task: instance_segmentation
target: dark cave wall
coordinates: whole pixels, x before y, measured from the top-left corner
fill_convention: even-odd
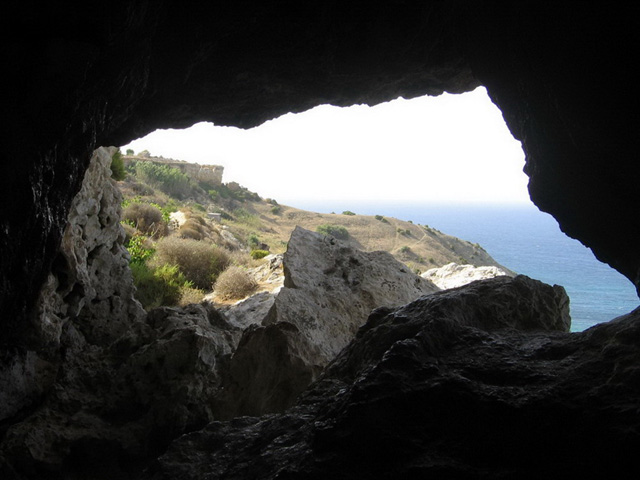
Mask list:
[[[555,215],[564,231],[591,247],[599,258],[615,267],[638,285],[638,226],[635,181],[638,177],[638,101],[633,92],[629,60],[637,57],[637,6],[604,9],[600,4],[529,2],[398,2],[372,5],[341,2],[200,2],[188,6],[181,2],[131,2],[121,8],[111,4],[84,5],[72,11],[49,6],[27,12],[27,7],[4,7],[17,32],[2,43],[10,86],[4,90],[2,186],[0,302],[4,343],[37,345],[37,332],[26,332],[25,323],[57,250],[66,213],[93,149],[100,145],[120,145],[160,127],[182,128],[202,120],[248,128],[290,111],[302,111],[319,104],[378,103],[392,98],[467,91],[482,83],[503,112],[509,127],[525,148],[532,200],[542,209]]]

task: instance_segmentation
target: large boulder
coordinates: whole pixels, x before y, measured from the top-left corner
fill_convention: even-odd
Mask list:
[[[382,306],[398,306],[409,302],[420,296],[440,290],[433,283],[417,275],[387,252],[364,252],[333,237],[296,227],[292,233],[284,259],[285,282],[268,317],[263,323],[269,325],[284,321],[294,325],[314,344],[318,347],[328,361],[334,358],[353,338],[372,310]]]
[[[222,404],[223,416],[254,415],[281,411],[292,405],[297,397],[320,373],[324,367],[350,342],[373,308],[399,306],[438,289],[432,283],[416,275],[386,252],[363,252],[333,237],[313,232],[297,227],[291,235],[283,261],[284,269],[284,287],[274,296],[267,293],[259,294],[231,309],[227,314],[237,324],[237,313],[247,312],[245,323],[256,323],[257,316],[265,313],[264,306],[272,303],[271,308],[262,319],[262,326],[255,325],[247,329],[231,361],[229,383],[226,387]]]
[[[631,466],[637,472],[634,456],[625,456],[640,444],[637,432],[638,418],[634,409],[626,407],[628,400],[634,404],[640,393],[638,383],[632,389],[617,390],[635,374],[636,350],[624,347],[639,330],[630,319],[621,319],[618,328],[579,334],[568,334],[568,299],[563,289],[520,276],[496,278],[425,296],[403,307],[376,309],[352,341],[292,408],[281,414],[211,423],[205,428],[176,440],[147,473],[146,479],[247,478],[388,478],[540,478],[559,475],[572,478],[576,472],[586,475],[595,464],[619,473]],[[624,352],[625,364],[618,369],[613,358],[597,375],[601,386],[590,385],[584,374],[601,355],[598,344],[606,336],[613,348]],[[607,398],[620,395],[612,404],[599,404],[592,396],[599,389],[607,390]],[[584,361],[572,362],[576,355],[583,355]],[[593,408],[605,417],[592,416]]]

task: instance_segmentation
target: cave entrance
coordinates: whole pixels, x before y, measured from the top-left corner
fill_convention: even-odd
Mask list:
[[[499,263],[512,270],[552,284],[564,285],[571,299],[572,331],[579,331],[628,312],[638,305],[635,290],[626,278],[596,259],[586,247],[561,233],[554,218],[538,210],[529,200],[526,186],[528,179],[523,172],[524,156],[519,143],[511,136],[499,110],[490,100],[485,89],[481,87],[466,94],[392,101],[372,107],[362,105],[345,108],[321,106],[300,114],[288,114],[248,130],[202,123],[185,130],[159,130],[120,148],[122,152],[149,152],[150,156],[224,167],[224,182],[235,182],[264,199],[275,200],[273,212],[283,205],[314,212],[342,214],[347,213],[411,221],[480,245]],[[409,265],[423,272],[440,264],[431,257]],[[456,253],[456,263],[478,264],[478,259]],[[411,248],[411,239],[400,238],[394,249]],[[253,219],[252,234],[261,238],[259,220]],[[216,198],[211,198],[208,205],[197,204],[205,209],[215,208]]]

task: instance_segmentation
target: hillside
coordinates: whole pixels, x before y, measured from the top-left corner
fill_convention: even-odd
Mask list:
[[[446,234],[425,225],[418,225],[411,222],[389,217],[343,214],[325,214],[307,211],[288,206],[272,204],[262,200],[254,202],[247,202],[241,207],[252,217],[248,225],[244,220],[246,213],[238,219],[230,219],[221,221],[241,237],[251,233],[257,233],[261,241],[270,246],[270,251],[278,253],[286,249],[286,242],[294,228],[298,226],[314,231],[323,226],[343,226],[349,234],[344,240],[365,251],[387,251],[414,270],[422,271],[453,262],[478,266],[487,265],[500,266],[481,246]]]
[[[234,182],[221,183],[221,169],[219,181],[205,182],[187,174],[203,170],[199,165],[180,162],[180,169],[174,167],[177,161],[128,155],[123,157],[126,175],[118,184],[125,200],[124,218],[129,238],[137,238],[135,245],[145,245],[150,253],[140,262],[151,265],[157,246],[163,242],[162,236],[201,241],[219,246],[236,254],[226,262],[251,268],[257,265],[255,259],[267,253],[283,253],[292,232],[296,226],[333,235],[364,251],[386,251],[417,273],[453,262],[478,266],[501,266],[479,245],[448,235],[429,226],[389,217],[362,215],[351,212],[325,214],[307,211],[280,204],[274,199],[265,199]],[[139,213],[132,214],[132,204],[148,213],[161,214],[166,225],[156,219],[158,225],[151,228],[152,220],[140,217]],[[206,292],[208,284],[202,281],[198,288]]]

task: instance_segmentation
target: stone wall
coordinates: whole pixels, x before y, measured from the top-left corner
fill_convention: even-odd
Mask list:
[[[192,179],[199,182],[205,182],[213,186],[218,186],[222,184],[222,180],[224,167],[219,165],[201,165],[197,163],[191,163],[183,161],[159,157],[136,155],[138,156],[124,155],[123,159],[125,163],[133,161],[146,161],[179,169],[183,173]]]

